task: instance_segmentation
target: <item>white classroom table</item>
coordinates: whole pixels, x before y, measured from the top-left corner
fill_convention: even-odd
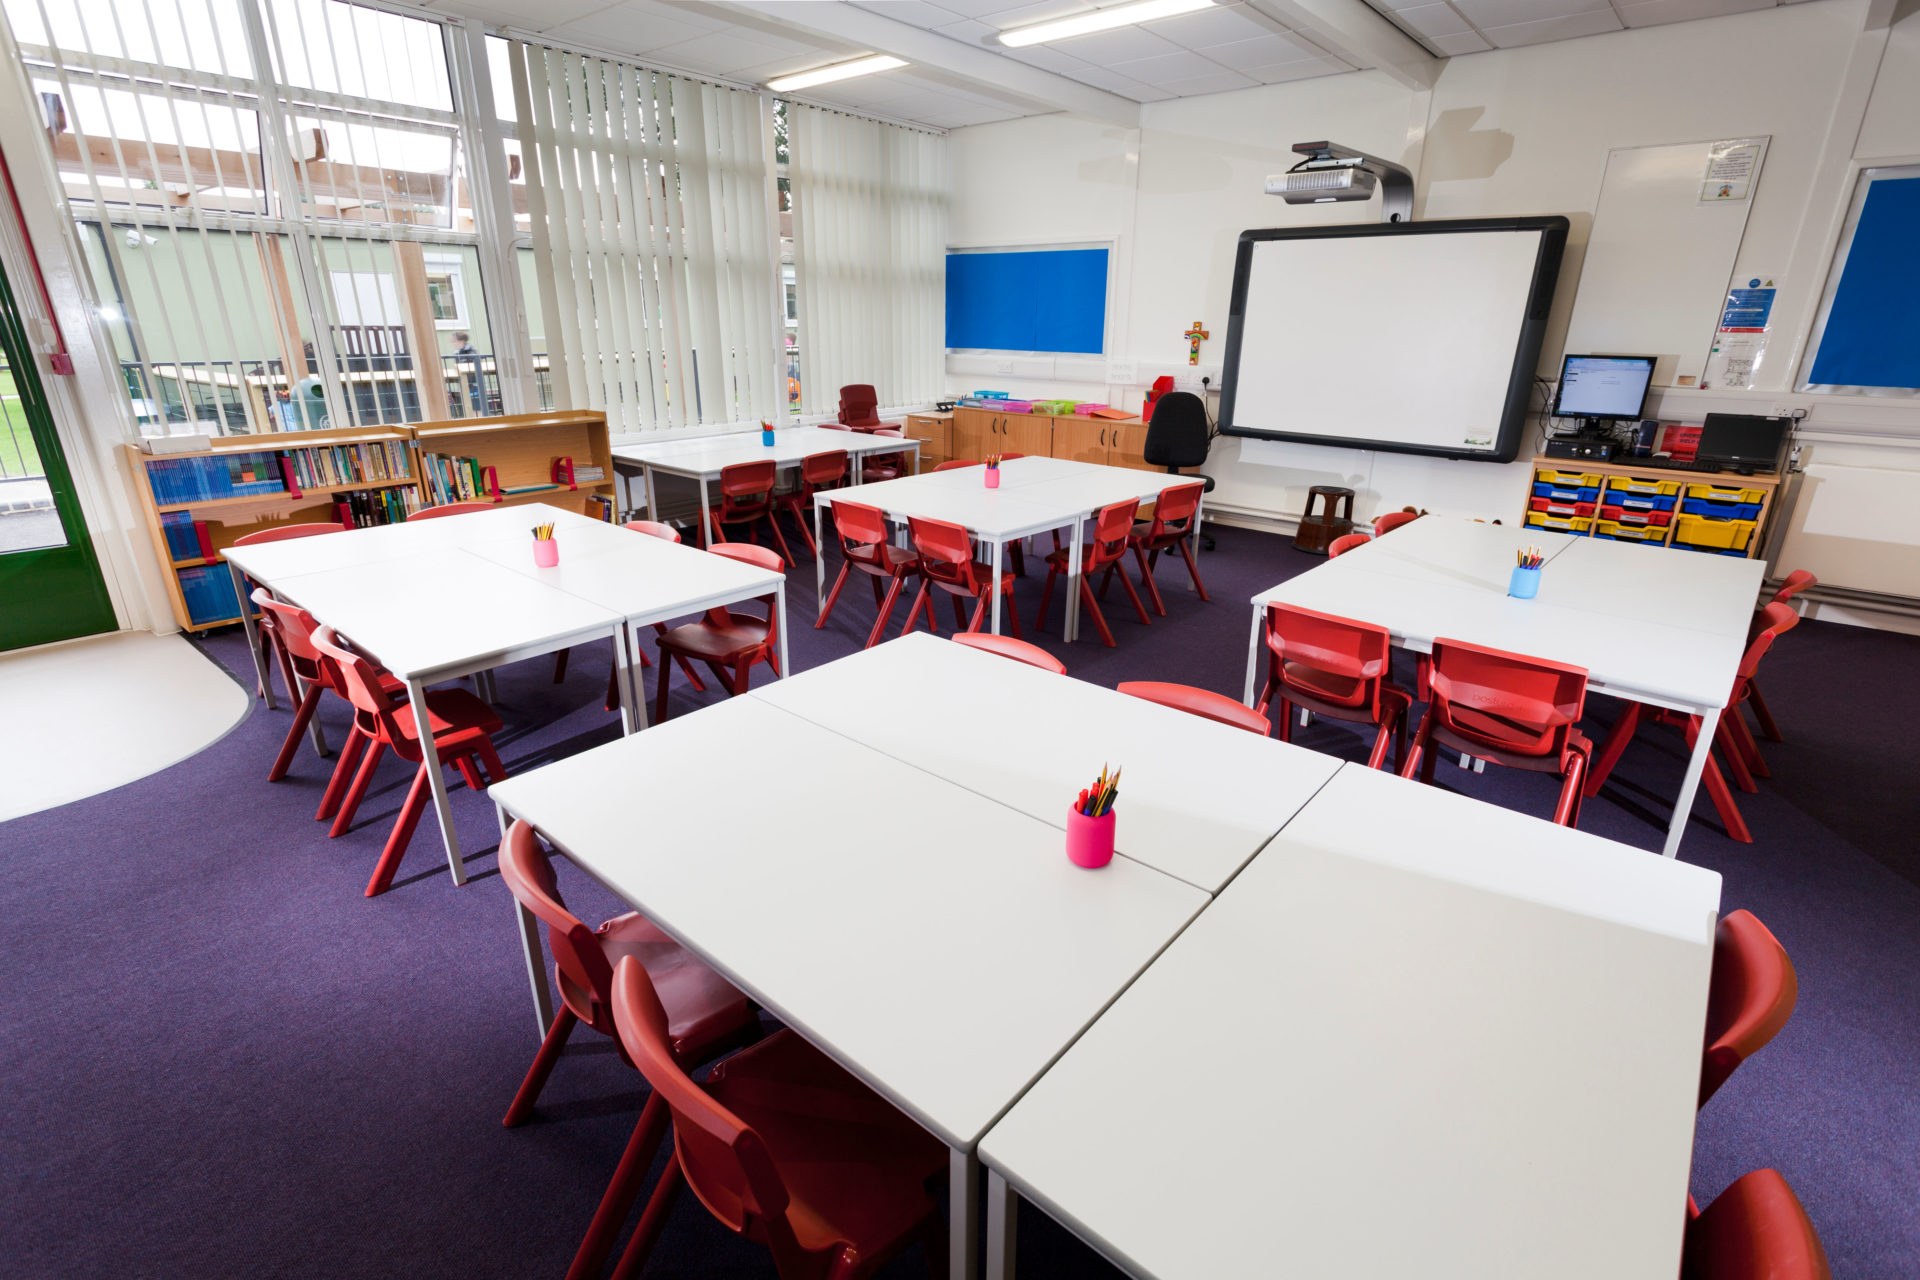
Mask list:
[[[727,466],[771,459],[779,471],[797,467],[810,455],[843,450],[850,455],[848,484],[860,486],[864,454],[911,453],[916,474],[919,469],[921,440],[860,432],[827,430],[816,426],[776,429],[774,446],[766,447],[757,431],[674,439],[651,443],[614,446],[612,452],[616,467],[628,475],[636,468],[643,474],[649,518],[659,518],[654,475],[663,474],[693,479],[698,485],[700,509],[699,543],[704,547],[709,535],[709,486]]]
[[[1592,691],[1702,716],[1703,725],[1687,765],[1661,852],[1676,857],[1718,721],[1732,690],[1765,567],[1761,561],[1704,555],[1426,515],[1253,597],[1245,696],[1251,706],[1263,677],[1262,629],[1267,604],[1281,602],[1383,626],[1398,646],[1426,653],[1436,638],[1450,638],[1585,667]],[[1547,556],[1537,598],[1521,601],[1505,594],[1516,547],[1538,545]]]
[[[918,631],[754,691],[751,695],[1064,831],[1068,803],[1108,765],[1122,767],[1116,851],[1215,893],[1340,769],[1338,759],[1219,724]]]
[[[1131,1275],[1166,1280],[1341,1276],[1358,1280],[1603,1280],[1674,1275],[1679,1267],[1720,879],[1717,874],[1349,763],[985,1136],[978,1150],[989,1170],[987,1276],[1007,1280],[1012,1274],[1014,1192],[1041,1207]]]
[[[1063,639],[1071,642],[1078,637],[1080,568],[1083,560],[1084,522],[1100,508],[1122,500],[1144,501],[1157,498],[1163,490],[1196,482],[1196,477],[1042,457],[1024,457],[1002,462],[1000,487],[986,488],[980,467],[959,468],[861,486],[857,492],[844,489],[816,493],[814,516],[816,545],[824,545],[821,509],[838,499],[872,505],[902,527],[910,517],[944,520],[965,527],[976,540],[992,545],[990,567],[995,583],[1003,571],[1005,544],[1040,533],[1071,526]],[[992,593],[988,630],[1000,633],[1001,594]],[[816,557],[816,587],[824,600],[825,559]],[[1196,536],[1200,523],[1198,509],[1192,526]]]
[[[1089,872],[1067,862],[1061,831],[751,697],[738,697],[505,781],[490,790],[503,816],[527,820],[564,855],[951,1147],[952,1275],[967,1280],[977,1272],[976,1144],[982,1134],[1207,902],[1204,892],[1128,858]],[[536,920],[515,906],[542,1035],[552,1013]],[[761,768],[729,768],[746,743]]]

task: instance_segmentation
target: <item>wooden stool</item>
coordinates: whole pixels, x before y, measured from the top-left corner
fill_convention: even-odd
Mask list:
[[[1326,554],[1331,543],[1336,539],[1353,531],[1352,509],[1355,495],[1353,490],[1339,486],[1315,485],[1310,488],[1304,513],[1299,522],[1293,545],[1296,549],[1317,554]],[[1321,499],[1321,512],[1315,515],[1315,498]]]

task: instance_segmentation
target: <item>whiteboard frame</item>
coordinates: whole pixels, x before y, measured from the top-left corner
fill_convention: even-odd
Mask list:
[[[1231,297],[1227,343],[1223,364],[1219,428],[1220,434],[1305,444],[1503,463],[1514,461],[1527,426],[1528,407],[1570,225],[1568,218],[1556,216],[1467,219],[1246,230],[1239,236]],[[1254,246],[1262,242],[1278,240],[1483,233],[1497,231],[1539,231],[1540,240],[1500,425],[1492,450],[1407,444],[1370,438],[1349,438],[1238,427],[1233,422],[1247,296]]]

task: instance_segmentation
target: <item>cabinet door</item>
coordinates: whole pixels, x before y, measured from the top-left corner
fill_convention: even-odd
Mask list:
[[[1093,418],[1056,418],[1053,425],[1051,457],[1104,465],[1109,461],[1109,440],[1111,432],[1105,423]]]
[[[1002,452],[1016,452],[1031,456],[1050,456],[1053,445],[1053,431],[1054,421],[1050,416],[1010,415],[1006,420],[1006,429],[1001,448]]]
[[[980,461],[991,448],[989,440],[995,416],[984,410],[961,408],[955,410],[952,422],[950,446],[952,458]]]
[[[1143,454],[1147,428],[1145,424],[1110,422],[1106,424],[1109,448],[1107,461],[1113,466],[1147,470],[1160,470],[1145,463]]]

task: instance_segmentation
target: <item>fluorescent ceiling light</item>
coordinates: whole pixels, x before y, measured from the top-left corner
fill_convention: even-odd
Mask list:
[[[1011,47],[1021,47],[1155,20],[1210,7],[1216,0],[1141,0],[1141,2],[1097,10],[1067,18],[1014,29],[1000,33],[1000,43]]]
[[[794,91],[908,65],[903,59],[885,55],[877,55],[794,74],[769,81],[768,88],[775,91]]]

